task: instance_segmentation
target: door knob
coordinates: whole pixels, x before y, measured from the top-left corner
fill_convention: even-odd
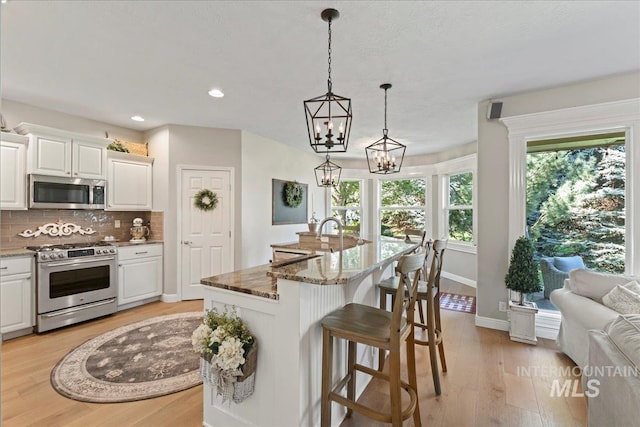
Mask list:
[[[190,245],[193,243],[190,241],[183,241],[183,244],[186,245]]]

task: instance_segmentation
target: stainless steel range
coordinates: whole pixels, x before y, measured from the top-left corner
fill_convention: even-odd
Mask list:
[[[48,245],[26,248],[36,252],[36,296],[37,316],[36,329],[38,333],[117,312],[117,248],[110,244],[101,242],[99,243],[55,245]]]

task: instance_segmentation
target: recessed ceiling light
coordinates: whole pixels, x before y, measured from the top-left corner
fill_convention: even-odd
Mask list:
[[[139,122],[143,122],[144,120],[144,118],[138,115],[134,115],[136,116],[132,116],[131,119],[132,120]]]
[[[1,0],[2,5],[3,4],[7,3],[8,0]]]
[[[224,93],[221,90],[217,89],[213,89],[208,92],[208,94],[211,96],[216,98],[220,98],[224,97]]]

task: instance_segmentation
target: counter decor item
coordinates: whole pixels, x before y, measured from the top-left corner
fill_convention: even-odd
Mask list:
[[[195,195],[194,200],[194,206],[199,209],[206,212],[210,211],[216,208],[218,203],[218,198],[217,194],[208,189],[202,189]]]
[[[137,244],[146,242],[146,237],[148,237],[150,233],[149,227],[143,225],[143,218],[134,218],[132,227],[130,227],[130,233],[132,237],[129,242]]]
[[[223,403],[227,401],[236,403],[240,403],[252,395],[254,391],[256,365],[257,367],[257,342],[235,311],[235,307],[231,310],[227,306],[221,315],[216,309],[206,310],[202,324],[193,332],[192,343],[194,351],[200,354],[200,373],[204,382],[213,388],[218,396],[222,396]]]
[[[284,186],[283,193],[286,205],[290,207],[294,208],[298,207],[301,203],[303,199],[304,192],[303,187],[296,181],[291,182],[287,182]]]
[[[318,221],[316,217],[315,216],[315,212],[313,212],[311,217],[309,220],[308,224],[309,232],[316,233],[317,231]]]

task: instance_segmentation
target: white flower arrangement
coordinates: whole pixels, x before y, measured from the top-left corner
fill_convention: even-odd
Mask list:
[[[194,351],[201,355],[201,374],[211,385],[216,387],[218,395],[223,395],[223,401],[233,399],[237,404],[253,393],[253,385],[256,360],[256,341],[246,326],[234,311],[230,312],[226,307],[223,314],[218,313],[216,309],[206,311],[202,324],[192,333],[192,344]],[[241,391],[237,388],[241,382],[243,386]],[[244,381],[248,378],[252,379],[248,382]]]

